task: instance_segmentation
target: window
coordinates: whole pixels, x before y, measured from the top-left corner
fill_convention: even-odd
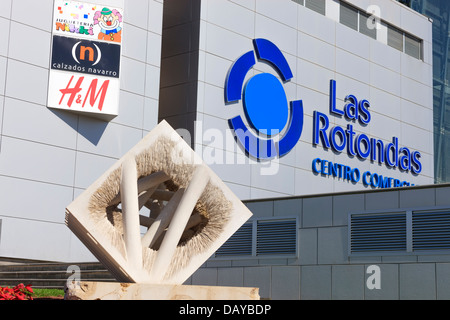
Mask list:
[[[340,23],[349,27],[357,31],[358,29],[358,11],[355,7],[350,6],[344,2],[340,2]]]
[[[450,250],[450,209],[443,209],[441,210],[426,210],[408,211],[387,213],[351,214],[349,218],[349,254],[387,254],[388,252],[416,254],[422,254],[426,252],[433,252],[445,250]]]
[[[296,255],[297,249],[297,221],[295,218],[285,219],[267,219],[259,218],[245,224],[222,245],[216,252],[215,257],[239,256],[243,256],[247,257],[252,256],[256,257],[267,256],[275,256],[285,255],[292,256]]]
[[[308,8],[321,14],[324,15],[326,14],[325,9],[325,0],[305,0],[305,6]]]
[[[400,51],[403,51],[403,32],[400,30],[392,26],[388,25],[388,45]]]
[[[405,34],[405,53],[413,57],[418,59],[422,59],[422,41],[419,39],[408,34]]]
[[[363,12],[360,12],[360,16],[359,31],[367,36],[372,37],[370,38],[376,39],[377,37],[377,30],[375,26],[373,26],[373,18],[370,17],[372,16],[368,14]]]
[[[340,23],[347,26],[368,36],[374,39],[378,38],[377,37],[377,30],[375,27],[369,28],[373,23],[370,19],[371,15],[361,11],[354,7],[346,3],[341,1],[340,4]]]

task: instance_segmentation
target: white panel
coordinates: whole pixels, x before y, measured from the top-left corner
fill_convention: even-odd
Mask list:
[[[360,57],[365,59],[369,59],[370,47],[370,43],[376,41],[371,41],[371,38],[361,33],[341,24],[336,24],[336,46],[342,49]]]
[[[358,81],[369,84],[370,80],[370,65],[368,61],[340,49],[336,49],[336,72],[351,78]]]
[[[124,0],[125,5],[124,6],[126,10],[126,18],[125,23],[133,25],[140,28],[146,29],[148,23],[149,3],[154,1],[142,0]],[[130,26],[127,26],[127,30],[128,28]],[[131,31],[127,31],[127,33]]]
[[[370,41],[370,60],[375,63],[381,66],[389,69],[395,72],[400,73],[401,69],[401,59],[402,53],[399,51],[385,44],[378,41]]]
[[[402,110],[401,105],[401,98],[397,96],[391,94],[385,91],[372,87],[370,89],[370,100],[371,106],[370,111],[377,114],[388,115],[395,119],[401,119]],[[373,115],[374,118],[377,115]]]
[[[401,100],[401,117],[402,121],[407,123],[429,131],[432,133],[433,123],[433,111],[424,107],[411,102],[406,100]]]
[[[332,20],[322,16],[303,6],[298,5],[298,30],[311,35],[329,43],[333,45],[335,44],[335,30],[336,22]]]
[[[281,51],[286,52],[293,55],[297,55],[297,34],[296,30],[292,27],[287,26],[281,23],[265,17],[260,15],[256,15],[255,34],[255,38],[264,38],[269,39],[279,47]]]
[[[432,94],[432,88],[428,86],[418,82],[415,80],[403,77],[401,83],[401,90],[402,98],[421,105],[427,108],[433,109],[433,105]]]
[[[254,49],[251,39],[225,29],[219,27],[213,24],[208,23],[206,29],[206,52],[222,57],[231,61],[235,61],[242,55]]]
[[[47,98],[48,70],[38,67],[30,65],[26,63],[11,59],[9,59],[7,65],[8,71],[6,77],[6,84],[5,95],[27,101],[43,105],[46,105]],[[26,74],[26,77],[17,76]]]
[[[428,86],[432,86],[433,70],[428,64],[423,63],[423,61],[410,56],[404,53],[401,58],[401,69],[402,75],[409,78],[422,83]]]
[[[144,63],[125,57],[123,57],[121,63],[121,70],[120,89],[130,91],[139,94],[144,95],[145,87],[145,73],[146,69]]]
[[[261,14],[274,20],[289,26],[297,26],[297,6],[299,5],[291,0],[265,0],[263,1],[256,1],[256,13]]]
[[[0,174],[3,175],[17,177],[69,186],[73,184],[75,155],[75,151],[27,141],[2,136],[2,155],[0,158]]]
[[[140,61],[145,62],[146,60],[147,47],[149,48],[153,47],[151,45],[147,45],[146,37],[147,33],[146,31],[140,28],[136,27],[132,25],[126,25],[125,27],[127,32],[129,36],[124,36],[123,38],[122,51],[122,55],[126,57]]]
[[[0,256],[16,258],[21,258],[52,261],[65,261],[69,255],[69,248],[70,230],[62,223],[58,224],[39,221],[9,218],[2,218],[2,241],[1,245]],[[20,241],[9,241],[9,239],[16,239],[20,234]],[[31,245],[23,245],[25,244],[33,244]]]
[[[296,75],[298,84],[325,94],[329,95],[329,80],[333,79],[335,75],[334,72],[302,59],[297,59],[297,73]]]
[[[251,38],[254,36],[254,16],[253,12],[244,7],[235,4],[227,0],[206,0],[208,5],[207,12],[208,21],[213,22],[217,25]]]
[[[27,219],[40,220],[51,222],[64,223],[64,212],[66,205],[72,201],[73,192],[73,188],[48,183],[44,183],[23,179],[0,176],[0,200],[2,204],[2,215],[7,216]],[[25,194],[27,201],[24,201]]]
[[[335,47],[327,43],[309,35],[305,34],[301,32],[298,32],[298,55],[304,59],[317,64],[328,69],[333,70],[335,69],[335,59],[329,58],[335,55]]]
[[[77,126],[77,117],[72,114],[62,113],[59,111],[53,111],[38,105],[10,98],[5,98],[4,111],[3,116],[5,120],[3,124],[3,134],[14,137],[63,147],[75,149],[76,145],[76,132],[72,129]]]
[[[386,91],[395,95],[400,96],[401,90],[401,86],[400,75],[390,70],[383,67],[377,65],[371,64],[370,67],[370,84],[375,87]]]
[[[340,4],[338,0],[326,0],[326,13],[327,17],[337,22],[339,22],[339,15],[340,9],[339,4]]]

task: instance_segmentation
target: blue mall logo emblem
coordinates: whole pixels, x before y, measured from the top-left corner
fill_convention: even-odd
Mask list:
[[[254,76],[244,84],[245,79],[247,74],[256,63],[255,54],[258,60],[269,64],[276,70],[283,83],[293,79],[293,74],[287,61],[278,47],[267,39],[255,39],[253,42],[255,50],[242,55],[232,66],[226,78],[225,91],[225,100],[227,104],[242,100],[246,121],[256,134],[251,131],[244,122],[241,116],[237,116],[229,120],[230,127],[234,130],[237,139],[244,148],[247,154],[259,160],[268,160],[286,155],[294,148],[301,136],[303,127],[303,105],[301,100],[288,102],[285,91],[281,82],[276,76],[270,73],[261,73]]]

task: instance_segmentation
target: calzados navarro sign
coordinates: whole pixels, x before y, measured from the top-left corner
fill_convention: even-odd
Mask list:
[[[255,50],[242,55],[232,66],[227,76],[225,88],[225,102],[230,103],[242,100],[248,128],[240,115],[229,120],[230,127],[234,130],[238,142],[245,150],[248,156],[261,160],[268,160],[286,155],[295,147],[301,136],[303,128],[303,104],[301,100],[288,103],[282,83],[273,74],[261,73],[254,76],[244,85],[246,75],[256,63],[255,55],[262,62],[271,65],[285,83],[294,77],[288,63],[281,51],[271,42],[265,39],[254,39]],[[368,126],[372,119],[369,100],[359,99],[351,93],[344,98],[345,104],[341,109],[337,108],[336,87],[336,80],[330,80],[329,115],[344,118],[349,122],[346,128],[338,125],[331,128],[329,116],[319,111],[313,111],[313,145],[333,150],[336,155],[346,152],[349,157],[356,157],[363,161],[368,159],[390,168],[394,168],[417,175],[422,172],[421,153],[405,147],[399,147],[399,139],[395,136],[389,143],[375,138],[370,138],[364,133],[357,133],[355,127],[358,123],[362,128]],[[382,188],[409,186],[414,185],[409,182],[387,177],[368,171],[362,173],[359,169],[317,158],[312,161],[312,169],[315,174],[330,176],[349,181],[355,184],[361,181],[366,186]]]

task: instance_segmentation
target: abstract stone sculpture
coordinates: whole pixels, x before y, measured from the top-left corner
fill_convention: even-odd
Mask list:
[[[244,205],[173,129],[164,120],[140,142],[126,154],[66,208],[66,224],[108,270],[121,282],[180,285],[191,276],[252,214]]]

